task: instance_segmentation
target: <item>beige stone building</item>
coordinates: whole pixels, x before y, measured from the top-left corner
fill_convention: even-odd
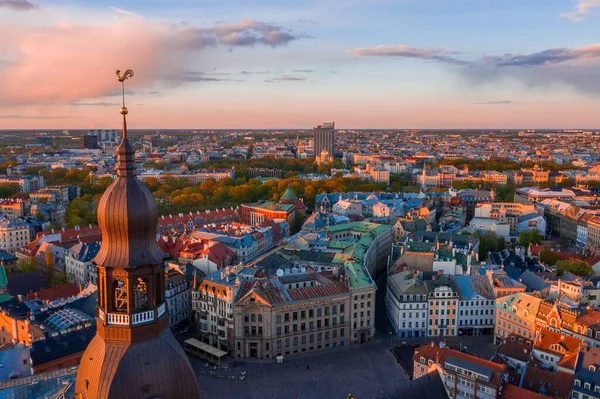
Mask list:
[[[460,298],[459,292],[455,281],[443,275],[435,276],[433,280],[423,281],[427,290],[428,296],[429,313],[427,326],[428,330],[428,336],[457,336],[457,314],[458,302]]]
[[[515,334],[530,339],[534,339],[537,328],[537,316],[539,307],[542,300],[526,293],[519,293],[502,297],[496,300],[495,343],[505,339],[511,334]]]
[[[234,326],[235,358],[248,358],[272,359],[329,348],[340,347],[361,341],[360,330],[365,341],[371,337],[365,332],[364,321],[362,331],[359,323],[360,317],[352,317],[353,312],[357,314],[368,312],[374,317],[374,291],[368,299],[363,293],[354,295],[359,299],[352,299],[348,285],[344,278],[329,274],[310,272],[301,274],[257,279],[242,284],[234,309],[235,321]],[[370,300],[371,308],[365,305]],[[357,338],[353,338],[355,330]]]

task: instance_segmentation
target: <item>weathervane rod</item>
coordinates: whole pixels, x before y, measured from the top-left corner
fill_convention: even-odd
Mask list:
[[[116,75],[118,80],[121,84],[122,88],[122,107],[120,112],[123,116],[123,139],[125,139],[127,134],[126,120],[126,116],[128,111],[125,105],[125,100],[124,81],[134,76],[134,70],[128,69],[121,75],[121,70],[116,70]]]

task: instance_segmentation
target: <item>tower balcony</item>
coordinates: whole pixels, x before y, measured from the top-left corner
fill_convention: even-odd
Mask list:
[[[155,310],[149,310],[130,314],[124,313],[115,313],[105,312],[102,308],[98,307],[98,317],[108,325],[127,326],[134,326],[151,322],[153,322],[161,317],[166,311],[166,306],[164,302]]]

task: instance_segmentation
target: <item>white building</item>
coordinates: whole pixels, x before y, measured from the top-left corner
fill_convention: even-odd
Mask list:
[[[386,299],[387,315],[398,337],[419,337],[426,336],[427,330],[427,313],[428,311],[427,292],[421,281],[410,271],[404,271],[388,277]]]
[[[69,249],[65,257],[65,267],[68,281],[83,285],[90,283],[97,285],[97,269],[93,261],[100,248],[100,243],[94,243],[90,244],[80,243]]]
[[[167,307],[169,315],[169,322],[171,329],[190,320],[191,314],[191,300],[190,291],[191,291],[187,278],[183,272],[176,267],[169,267],[166,271],[166,285],[165,298],[167,303]]]
[[[345,217],[354,216],[362,216],[362,206],[359,200],[350,200],[340,199],[337,203],[333,205],[332,209],[332,213],[336,215],[347,216]]]
[[[475,335],[492,334],[494,329],[495,317],[495,294],[489,280],[486,276],[472,275],[463,275],[454,277],[460,293],[460,299],[458,305],[458,326],[459,334],[466,335]]]
[[[192,290],[195,319],[198,325],[199,340],[210,345],[229,352],[233,351],[234,324],[233,307],[235,298],[244,278],[241,274],[241,266],[227,267],[220,271],[215,272],[205,277],[201,284]]]
[[[396,162],[394,163],[386,163],[382,166],[386,169],[392,174],[402,174],[407,172],[408,168],[407,164]]]
[[[0,249],[11,254],[14,254],[16,250],[26,245],[30,242],[30,230],[28,225],[25,221],[6,215],[2,215],[0,218]]]

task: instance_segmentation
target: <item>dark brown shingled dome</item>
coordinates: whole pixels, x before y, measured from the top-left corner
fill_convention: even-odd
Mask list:
[[[117,179],[108,188],[101,199],[98,208],[98,220],[102,233],[102,242],[100,250],[95,259],[95,263],[107,267],[118,267],[133,268],[141,265],[154,264],[163,261],[165,256],[158,246],[156,239],[156,228],[158,220],[158,214],[155,201],[151,193],[135,176],[134,151],[125,133],[123,140],[117,149]]]
[[[76,392],[83,392],[87,380],[87,387],[85,391],[96,394],[87,397],[100,398],[130,399],[155,398],[175,399],[179,398],[194,399],[199,398],[199,387],[186,355],[168,328],[158,337],[130,345],[114,344],[107,342],[98,335],[94,337],[81,360],[79,369],[88,370],[84,380],[77,379],[76,386]]]

